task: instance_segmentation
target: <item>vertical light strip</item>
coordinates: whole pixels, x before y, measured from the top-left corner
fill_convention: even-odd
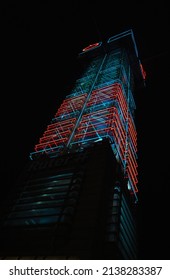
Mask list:
[[[88,94],[83,106],[83,107],[79,116],[76,123],[74,128],[67,143],[67,146],[68,148],[74,136],[76,128],[77,128],[82,117],[82,115],[84,111],[84,110],[86,107],[86,105],[90,97],[92,92],[97,79],[102,68],[104,63],[107,56],[107,55],[106,53],[103,59],[99,69],[93,82]]]

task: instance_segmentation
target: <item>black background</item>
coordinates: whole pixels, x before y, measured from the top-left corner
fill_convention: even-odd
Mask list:
[[[72,86],[76,75],[76,58],[78,53],[89,44],[104,40],[125,30],[132,29],[134,33],[141,61],[146,72],[146,86],[136,98],[136,122],[138,134],[138,175],[139,200],[137,212],[138,216],[139,238],[139,259],[169,259],[168,249],[169,243],[169,189],[170,185],[169,164],[169,61],[168,37],[169,31],[168,8],[167,1],[149,3],[136,1],[119,2],[106,0],[104,1],[70,1],[66,2],[53,1],[54,3],[38,1],[23,1],[5,2],[2,6],[1,29],[1,139],[1,164],[0,168],[1,176],[1,199],[8,194],[33,149],[57,110],[63,99],[67,94]]]

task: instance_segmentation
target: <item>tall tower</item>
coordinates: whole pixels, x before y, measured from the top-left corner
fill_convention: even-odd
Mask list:
[[[65,98],[33,150],[30,154],[30,159],[19,179],[16,187],[8,202],[1,219],[1,250],[7,259],[11,255],[35,258],[61,258],[94,259],[98,258],[125,259],[137,259],[137,250],[134,213],[134,206],[138,201],[138,174],[137,151],[137,133],[135,123],[135,94],[140,87],[145,85],[145,75],[138,54],[137,48],[132,30],[128,30],[110,38],[105,42],[98,42],[85,47],[78,56],[78,61],[81,66],[81,70],[70,93]],[[4,249],[4,240],[7,236],[10,241]]]

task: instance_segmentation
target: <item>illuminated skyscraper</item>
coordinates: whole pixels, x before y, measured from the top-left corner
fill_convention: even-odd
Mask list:
[[[19,180],[8,206],[2,216],[1,230],[2,236],[2,251],[7,257],[11,255],[36,258],[50,258],[105,259],[137,259],[137,253],[135,221],[133,214],[134,208],[138,201],[138,174],[137,151],[137,133],[135,123],[135,96],[137,92],[145,83],[145,75],[138,54],[137,48],[132,30],[128,30],[110,38],[105,42],[98,42],[84,48],[78,56],[78,60],[81,66],[78,76],[73,87],[60,106],[30,155],[30,160]],[[3,249],[3,236],[9,240],[8,245]]]

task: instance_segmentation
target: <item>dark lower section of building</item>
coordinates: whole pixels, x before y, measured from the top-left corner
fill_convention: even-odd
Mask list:
[[[16,185],[8,199],[3,204],[1,211],[0,240],[0,249],[1,259],[21,258],[36,259],[137,259],[137,253],[135,225],[133,215],[133,204],[129,193],[126,189],[126,183],[119,165],[115,158],[109,143],[103,140],[80,152],[71,153],[52,158],[46,157],[40,157],[33,161],[28,162]]]

